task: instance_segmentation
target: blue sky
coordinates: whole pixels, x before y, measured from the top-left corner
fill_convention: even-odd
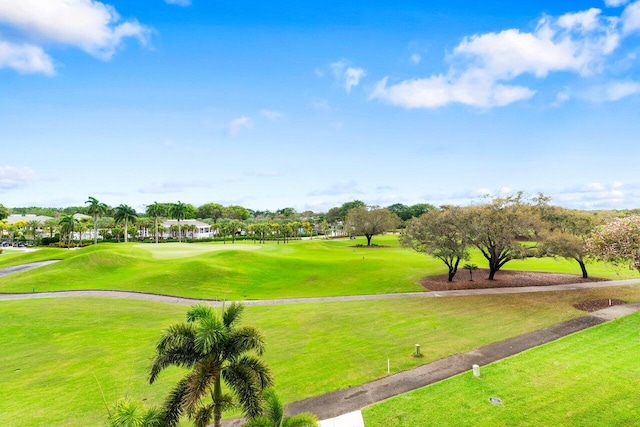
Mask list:
[[[129,204],[140,210],[154,201],[170,202],[239,204],[256,210],[289,207],[322,211],[356,198],[382,207],[394,203],[470,204],[484,194],[545,193],[562,206],[588,209],[640,207],[640,147],[640,0],[503,2],[494,1],[288,2],[153,0],[136,1],[108,0],[0,0],[0,202],[7,206],[79,206],[91,195],[111,205]]]

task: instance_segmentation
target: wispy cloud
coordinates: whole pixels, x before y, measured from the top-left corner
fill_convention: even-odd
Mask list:
[[[11,1],[3,0],[0,4],[0,24],[10,27],[18,38],[17,42],[0,39],[0,67],[13,69],[22,73],[41,73],[47,75],[54,75],[54,66],[50,56],[44,50],[43,45],[52,44],[76,47],[97,58],[109,61],[126,38],[137,38],[141,44],[147,44],[152,30],[135,20],[122,21],[114,7],[95,0],[30,0]],[[38,40],[38,44],[32,44],[30,40]]]
[[[360,80],[366,75],[366,71],[361,68],[350,67],[344,59],[330,64],[331,69],[334,76],[339,83],[343,85],[347,93],[350,93],[351,89],[358,86],[360,84]]]
[[[9,190],[26,187],[38,179],[36,173],[30,168],[26,167],[18,168],[11,166],[6,166],[4,167],[0,167],[0,191]]]
[[[342,182],[335,183],[324,189],[312,191],[307,194],[310,196],[331,196],[349,194],[362,194],[362,191],[357,189],[357,183],[354,181],[348,181]]]
[[[275,110],[262,109],[260,112],[261,115],[269,120],[274,121],[282,119],[286,117],[285,113]]]
[[[537,93],[536,89],[513,83],[519,76],[528,75],[542,80],[554,72],[571,72],[583,77],[600,73],[607,59],[619,46],[625,35],[640,28],[640,1],[628,5],[620,18],[613,16],[604,16],[601,9],[593,8],[579,12],[565,14],[556,18],[544,16],[540,19],[534,31],[526,32],[515,29],[472,35],[463,39],[450,55],[451,65],[446,73],[392,83],[388,77],[381,79],[370,94],[370,99],[375,99],[406,108],[437,108],[456,103],[483,108],[503,106],[531,98]]]
[[[156,183],[149,186],[138,189],[138,193],[149,194],[159,194],[178,193],[197,188],[211,188],[215,187],[215,183],[204,181],[168,181],[166,182]]]
[[[229,134],[233,137],[237,137],[239,133],[242,129],[249,129],[253,127],[253,123],[251,119],[247,116],[243,116],[233,120],[228,124],[228,130]]]
[[[192,3],[192,1],[190,0],[166,0],[164,1],[168,4],[176,5],[184,7],[190,6]]]

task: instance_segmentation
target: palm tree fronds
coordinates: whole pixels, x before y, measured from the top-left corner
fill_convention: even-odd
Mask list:
[[[272,385],[272,379],[270,371],[262,361],[252,356],[245,356],[225,367],[222,373],[223,378],[228,386],[233,390],[241,407],[244,414],[251,418],[261,415],[262,400],[262,393],[264,389]]]
[[[274,423],[269,417],[265,416],[260,416],[253,418],[248,421],[241,426],[244,427],[280,427],[280,425],[278,424],[274,424]]]
[[[203,304],[196,304],[189,309],[186,315],[187,321],[191,323],[204,318],[211,317],[215,317],[215,316],[211,307],[207,305]]]
[[[277,395],[273,388],[269,388],[263,392],[264,401],[263,412],[265,416],[274,421],[274,425],[280,425],[283,419],[284,415],[284,408]]]
[[[254,351],[261,357],[265,350],[265,341],[263,336],[258,329],[250,326],[244,326],[234,330],[229,339],[228,351],[236,355],[241,354],[247,351]]]
[[[172,390],[163,404],[162,413],[162,417],[166,427],[173,427],[178,425],[180,417],[183,413],[182,403],[186,390],[187,378],[183,378]]]
[[[287,417],[282,421],[281,427],[315,427],[319,426],[318,420],[313,414],[309,413],[303,413],[291,417]]]
[[[214,405],[210,404],[199,408],[199,409],[193,418],[194,426],[197,427],[205,427],[209,425],[213,416]]]
[[[221,348],[220,344],[224,342],[226,337],[226,332],[222,324],[218,318],[214,316],[200,319],[200,324],[195,337],[194,346],[196,351],[203,355],[211,352],[216,349]]]
[[[202,396],[206,395],[210,390],[212,381],[215,376],[215,372],[216,368],[209,366],[205,363],[199,361],[196,365],[193,371],[187,375],[186,387],[182,402],[184,408],[189,416],[191,416],[196,413],[200,404]]]
[[[239,321],[244,310],[244,305],[233,302],[230,306],[225,309],[223,315],[223,322],[226,328],[232,328],[233,324]]]

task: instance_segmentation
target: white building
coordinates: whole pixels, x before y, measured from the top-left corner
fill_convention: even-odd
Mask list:
[[[180,220],[180,226],[182,230],[182,238],[191,238],[195,239],[210,238],[214,237],[215,233],[210,225],[194,219]],[[164,231],[160,234],[164,238],[168,238],[176,235],[172,230],[172,226],[178,227],[178,220],[168,220],[160,224],[164,227]],[[150,231],[152,232],[153,227],[150,227]]]

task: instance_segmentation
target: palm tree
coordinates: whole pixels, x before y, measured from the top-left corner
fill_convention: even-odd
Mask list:
[[[124,222],[124,237],[125,243],[128,242],[128,223],[135,223],[137,218],[137,213],[132,207],[122,204],[115,208],[114,217],[116,223]]]
[[[74,231],[77,221],[72,215],[65,215],[61,217],[58,223],[60,227],[60,232],[62,236],[67,236],[68,241],[67,245],[70,249],[72,235]]]
[[[33,239],[33,244],[36,245],[37,236],[37,232],[42,226],[42,225],[41,221],[37,220],[31,220],[33,221],[29,221],[29,225],[28,225],[31,231]]]
[[[478,269],[477,265],[468,263],[464,265],[463,268],[469,271],[470,275],[470,281],[473,281],[473,271]]]
[[[93,217],[94,231],[94,244],[97,244],[98,230],[98,219],[100,215],[105,215],[108,209],[107,205],[98,201],[98,200],[91,196],[90,195],[85,204],[90,204],[87,208],[87,213]]]
[[[152,204],[147,206],[146,213],[149,217],[154,217],[154,229],[155,243],[158,244],[158,221],[159,217],[167,215],[167,210],[165,205],[155,202]]]
[[[319,425],[316,417],[310,413],[303,413],[290,417],[284,415],[284,409],[282,404],[276,394],[274,389],[269,388],[263,393],[265,406],[260,416],[251,419],[242,427],[316,427]]]
[[[178,222],[178,239],[181,243],[181,226],[180,221],[184,219],[186,215],[188,207],[185,203],[179,202],[169,205],[169,214],[172,219],[176,219]]]
[[[163,423],[161,411],[157,407],[145,408],[140,402],[124,399],[117,402],[109,412],[107,423],[107,427],[162,427]]]
[[[186,414],[196,427],[208,426],[213,416],[214,427],[220,427],[222,412],[231,407],[236,399],[244,415],[251,418],[261,415],[262,392],[273,383],[270,371],[260,358],[264,351],[264,340],[261,334],[256,328],[249,326],[237,326],[244,308],[241,304],[232,303],[228,308],[223,308],[220,316],[214,313],[211,307],[202,304],[191,306],[186,316],[187,322],[173,325],[164,331],[156,347],[156,355],[151,367],[149,381],[153,384],[161,371],[172,365],[189,368],[190,372],[175,386],[165,401],[163,407],[163,416],[165,425],[171,427],[177,425],[182,414]],[[223,394],[222,381],[231,394]],[[207,403],[209,396],[212,402]]]

